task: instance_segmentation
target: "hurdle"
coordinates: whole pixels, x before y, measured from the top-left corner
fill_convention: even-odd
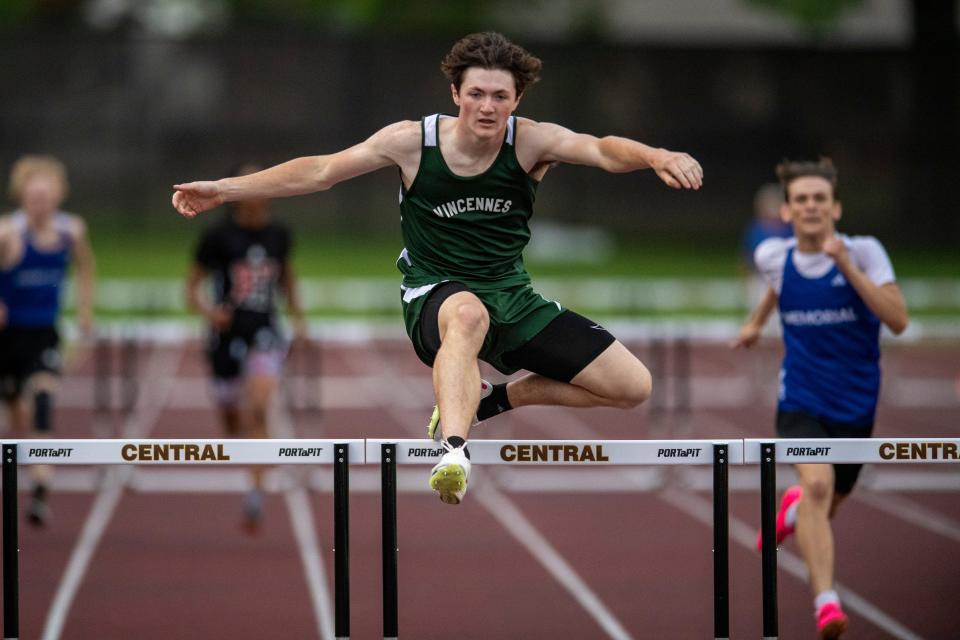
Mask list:
[[[365,452],[363,439],[324,440],[298,439],[236,439],[214,440],[190,439],[72,439],[4,440],[2,450],[3,578],[4,639],[19,639],[19,556],[17,486],[17,465],[113,465],[118,464],[163,465],[203,464],[210,465],[334,465],[334,542],[335,636],[339,639],[350,638],[349,575],[349,464],[363,464]]]
[[[716,640],[729,638],[728,480],[728,464],[743,464],[743,440],[481,440],[470,440],[469,447],[472,462],[482,465],[568,465],[591,466],[626,465],[713,465],[713,482],[714,636]],[[385,640],[398,639],[398,597],[397,464],[435,465],[445,451],[438,443],[431,440],[403,439],[366,439],[366,462],[381,464],[381,491],[383,598],[383,635]]]
[[[776,464],[838,464],[941,463],[960,465],[960,438],[861,438],[829,439],[744,439],[744,464],[759,464],[761,473],[761,513],[763,612],[763,640],[776,640],[779,636],[777,593],[777,551],[775,539],[776,517]]]

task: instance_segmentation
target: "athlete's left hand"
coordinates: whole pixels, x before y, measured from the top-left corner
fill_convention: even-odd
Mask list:
[[[654,159],[651,165],[660,179],[664,181],[668,186],[677,189],[681,188],[698,190],[703,184],[703,171],[701,165],[687,153],[677,152],[661,149]]]
[[[836,236],[831,236],[824,241],[823,249],[824,253],[833,259],[837,263],[838,267],[846,266],[849,260],[849,256],[845,242],[840,238]]]
[[[737,337],[729,343],[730,348],[734,349],[745,348],[749,348],[755,345],[758,341],[762,331],[762,327],[750,322],[742,326]]]

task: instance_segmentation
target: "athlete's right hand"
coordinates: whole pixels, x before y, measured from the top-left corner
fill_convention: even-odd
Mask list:
[[[761,333],[762,328],[753,323],[748,323],[742,326],[738,335],[729,345],[732,349],[743,348],[749,348],[757,343]]]
[[[233,312],[231,307],[227,305],[218,305],[213,307],[205,314],[208,321],[214,329],[220,332],[226,331],[231,325],[233,317]]]
[[[175,185],[172,204],[183,217],[191,218],[202,212],[212,209],[224,203],[224,199],[217,182],[211,181],[200,181]]]

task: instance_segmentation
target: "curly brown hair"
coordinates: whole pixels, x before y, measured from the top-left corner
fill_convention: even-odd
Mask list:
[[[527,87],[538,81],[542,64],[541,60],[499,33],[493,32],[472,33],[457,41],[443,59],[440,67],[445,76],[459,91],[465,71],[472,66],[487,69],[500,69],[510,72],[514,77],[517,96],[521,95]]]
[[[839,201],[838,178],[838,172],[830,157],[822,157],[817,161],[792,161],[785,158],[776,168],[776,174],[784,191],[784,198],[789,202],[789,185],[798,178],[811,176],[823,178],[829,182],[832,188],[834,200]]]

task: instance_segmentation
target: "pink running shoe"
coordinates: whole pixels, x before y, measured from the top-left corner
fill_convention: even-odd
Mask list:
[[[817,628],[821,638],[824,640],[834,640],[838,638],[847,630],[848,622],[848,618],[841,608],[839,602],[829,602],[820,607],[816,614],[817,620]]]
[[[776,543],[778,546],[789,536],[794,533],[795,527],[786,524],[785,519],[787,510],[802,497],[802,486],[795,485],[788,488],[782,498],[776,520]],[[762,530],[758,533],[756,546],[758,551],[762,551]]]

